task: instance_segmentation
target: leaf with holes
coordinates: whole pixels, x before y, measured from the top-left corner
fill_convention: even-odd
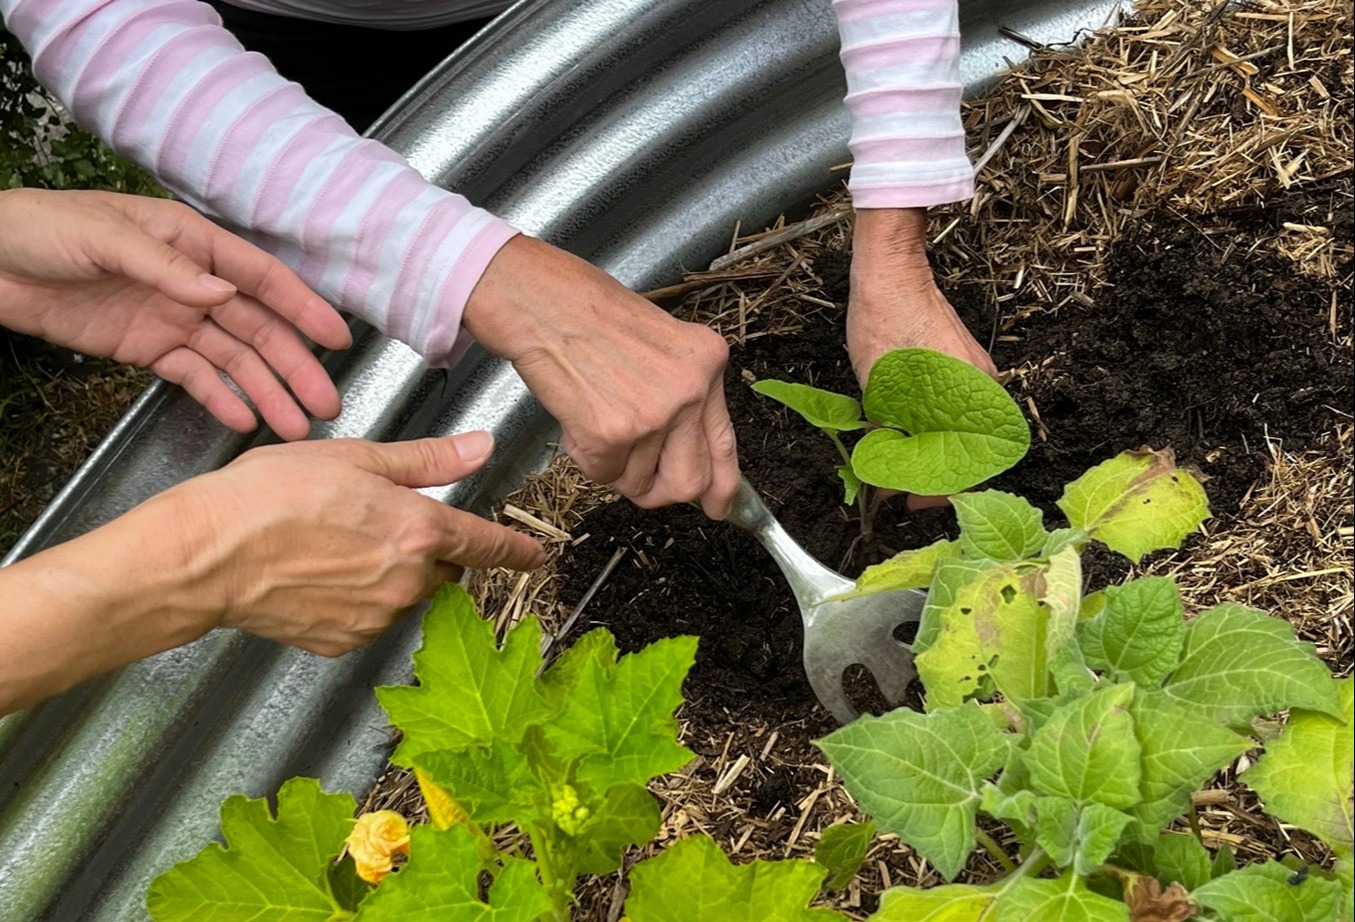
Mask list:
[[[1129,451],[1098,465],[1067,486],[1058,504],[1074,527],[1138,563],[1147,552],[1176,547],[1209,516],[1208,502],[1200,485],[1191,474],[1176,467],[1174,454],[1170,449],[1162,451]]]

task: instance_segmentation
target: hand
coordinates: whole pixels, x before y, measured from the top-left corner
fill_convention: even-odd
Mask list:
[[[227,373],[283,439],[304,439],[310,427],[302,407],[321,418],[334,418],[341,404],[333,383],[303,340],[302,333],[327,348],[346,348],[352,339],[341,317],[281,262],[182,205],[165,200],[97,192],[54,192],[20,189],[0,193],[0,324],[76,350],[149,368],[161,377],[180,385],[224,425],[243,433],[256,427],[255,415],[217,373]]]
[[[240,629],[327,656],[336,656],[366,644],[444,583],[460,580],[464,567],[530,569],[544,563],[544,549],[528,536],[420,495],[411,488],[438,486],[461,480],[481,467],[494,448],[489,433],[473,432],[453,437],[382,444],[357,440],[337,440],[265,447],[250,451],[223,469],[188,482],[163,494],[163,501],[176,507],[186,572],[198,574],[192,592],[222,626]]]
[[[897,348],[920,347],[940,351],[969,362],[996,378],[999,372],[988,353],[972,336],[936,284],[926,253],[925,209],[865,209],[857,212],[851,271],[851,291],[847,322],[847,346],[856,373],[864,388],[871,365],[883,354]]]
[[[501,249],[471,295],[462,324],[487,349],[510,360],[534,394],[562,425],[565,449],[589,478],[610,485],[641,507],[649,508],[699,499],[707,515],[719,519],[728,514],[739,479],[734,432],[725,403],[722,376],[729,352],[721,336],[703,326],[678,321],[588,263],[535,239],[519,235]]]

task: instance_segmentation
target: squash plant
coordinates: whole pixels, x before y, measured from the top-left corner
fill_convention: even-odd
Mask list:
[[[1352,680],[1337,682],[1287,623],[1236,605],[1219,605],[1187,621],[1174,582],[1155,576],[1084,594],[1080,552],[1095,541],[1138,562],[1146,552],[1176,546],[1208,516],[1204,492],[1167,452],[1124,452],[1068,485],[1059,504],[1069,525],[1049,531],[1041,512],[1017,496],[990,490],[953,496],[960,534],[864,571],[852,593],[927,587],[928,599],[913,646],[926,709],[865,716],[818,742],[871,822],[825,829],[814,860],[731,862],[708,836],[678,842],[631,869],[628,922],[827,922],[845,915],[811,905],[823,887],[846,887],[869,850],[875,830],[895,834],[949,881],[979,846],[1008,870],[999,881],[886,890],[874,919],[884,922],[1252,922],[1325,922],[1352,917]],[[223,839],[153,881],[147,905],[153,920],[343,920],[432,919],[460,922],[560,922],[569,918],[576,878],[618,869],[624,848],[650,842],[661,822],[647,782],[688,762],[673,718],[697,642],[677,637],[621,657],[609,632],[595,629],[549,666],[542,660],[540,625],[529,616],[500,645],[463,590],[442,590],[424,620],[424,645],[414,660],[418,686],[379,688],[377,694],[403,738],[392,760],[415,771],[433,822],[411,829],[388,811],[356,818],[351,795],[325,793],[314,779],[292,779],[278,793],[276,812],[264,801],[233,796],[222,807]],[[1015,462],[1029,444],[1009,421],[1016,405],[935,353],[908,350],[883,357],[866,390],[866,417],[881,426],[862,438],[843,466],[866,482],[925,494],[963,489]],[[1267,750],[1243,776],[1275,818],[1320,836],[1339,857],[1335,872],[1300,872],[1273,861],[1239,869],[1226,847],[1210,854],[1200,837],[1189,794],[1241,752]],[[869,426],[846,402],[782,389],[837,432]],[[980,813],[1009,828],[1013,852],[976,824]],[[1277,737],[1264,719],[1286,710],[1290,719]],[[912,464],[926,469],[921,480],[903,479]]]

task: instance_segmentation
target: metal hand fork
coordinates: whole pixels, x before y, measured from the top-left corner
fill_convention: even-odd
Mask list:
[[[919,621],[926,596],[918,590],[889,591],[850,599],[834,599],[853,589],[855,583],[823,565],[802,549],[778,522],[746,478],[742,478],[728,521],[752,533],[773,557],[793,590],[804,624],[803,663],[816,697],[843,724],[859,716],[846,695],[843,683],[844,671],[857,663],[869,670],[886,701],[893,707],[902,703],[908,686],[916,674],[910,649],[894,637],[896,627]]]

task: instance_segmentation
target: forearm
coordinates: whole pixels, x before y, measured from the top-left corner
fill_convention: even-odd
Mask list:
[[[967,198],[973,194],[973,172],[965,151],[960,106],[963,88],[959,68],[960,44],[957,0],[832,0],[842,42],[841,55],[848,83],[846,102],[852,118],[851,148],[854,162],[849,185],[857,208],[909,208],[926,207]]]
[[[194,640],[214,626],[214,613],[204,609],[191,589],[195,573],[182,551],[170,504],[158,497],[97,530],[0,570],[0,709],[1,714],[25,707],[117,667]]]
[[[80,120],[194,206],[249,236],[291,264],[319,294],[414,347],[433,362],[445,362],[452,353],[465,300],[497,249],[517,232],[511,226],[424,180],[402,157],[377,142],[358,137],[345,122],[282,77],[259,55],[246,53],[208,5],[191,0],[161,0],[153,4],[121,0],[0,0],[6,23],[31,52],[38,77]]]

